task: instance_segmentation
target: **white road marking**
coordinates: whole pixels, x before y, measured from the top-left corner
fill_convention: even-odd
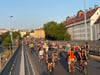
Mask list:
[[[21,62],[20,71],[20,75],[25,75],[25,70],[24,63],[25,65],[24,61],[24,57],[23,46],[23,41],[22,44],[22,49]]]

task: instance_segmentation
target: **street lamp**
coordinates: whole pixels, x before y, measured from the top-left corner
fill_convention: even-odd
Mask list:
[[[85,30],[85,40],[87,40],[87,28],[86,17],[86,13],[85,8],[86,10],[85,6],[86,6],[85,2],[86,4],[85,0],[84,1],[84,18]]]
[[[10,25],[11,23],[10,27],[11,37],[11,52],[12,50],[13,43],[13,39],[12,28],[12,20],[13,16],[9,16],[10,18]]]

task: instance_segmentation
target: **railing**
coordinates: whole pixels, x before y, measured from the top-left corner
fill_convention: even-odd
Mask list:
[[[1,59],[0,64],[0,70],[2,66],[7,62],[10,57],[15,51],[18,47],[18,44],[14,43],[13,42],[12,51],[11,48],[11,44],[9,43],[4,44],[6,45],[0,46],[0,61]]]
[[[16,50],[8,60],[4,65],[0,71],[0,75],[9,75],[9,73],[11,69],[13,63],[17,53],[21,45],[21,43],[18,48]]]
[[[90,54],[95,55],[96,55],[100,56],[100,43],[96,41],[88,41],[88,42],[90,46]],[[75,46],[73,45],[77,42],[79,46],[84,45],[85,45],[85,42],[87,41],[50,41],[51,43],[54,42],[58,44],[66,45],[68,42],[72,45],[70,46]]]

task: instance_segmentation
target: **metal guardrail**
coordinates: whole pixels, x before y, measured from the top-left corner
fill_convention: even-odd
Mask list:
[[[90,54],[95,55],[96,55],[100,56],[100,46],[90,46]]]
[[[6,62],[6,63],[2,68],[0,71],[0,75],[9,75],[9,73],[11,69],[13,63],[17,53],[21,45],[21,43],[18,48],[16,50],[8,60],[8,62]]]
[[[88,42],[90,46],[90,54],[100,56],[100,43],[95,41],[88,41]],[[85,45],[85,42],[87,41],[49,41],[52,42],[50,43],[54,42],[58,44],[66,45],[68,42],[72,45],[70,46],[75,46],[73,45],[77,42],[78,44],[78,45],[82,46],[80,45]]]

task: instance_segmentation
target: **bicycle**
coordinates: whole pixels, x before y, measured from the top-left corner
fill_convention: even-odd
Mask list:
[[[81,71],[82,70],[84,75],[88,75],[88,70],[87,65],[84,64],[85,61],[83,60],[81,60],[82,65],[80,67]]]
[[[51,62],[49,67],[48,74],[49,75],[53,75],[54,74],[53,70],[54,72],[53,63],[54,62]]]
[[[42,54],[41,57],[40,61],[41,65],[43,64],[44,56]]]
[[[75,68],[74,61],[71,61],[71,69],[72,75],[76,75],[75,72]]]

